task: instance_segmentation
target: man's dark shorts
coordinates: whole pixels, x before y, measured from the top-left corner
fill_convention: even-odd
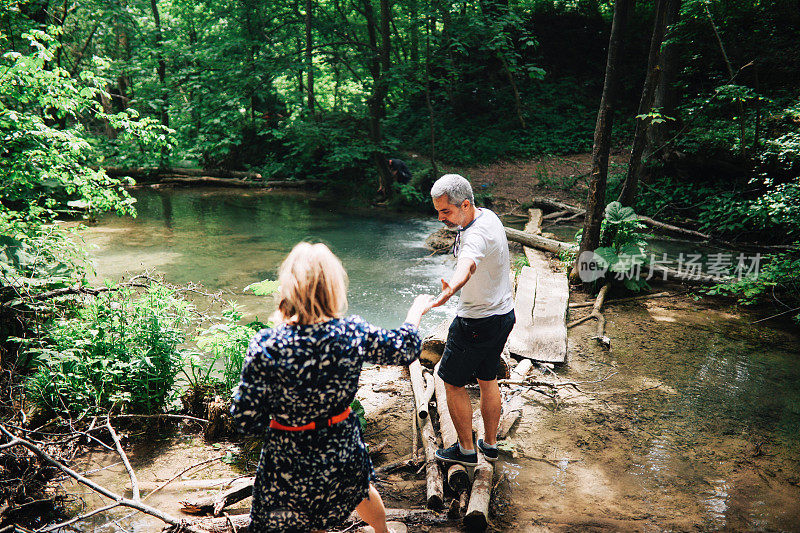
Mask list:
[[[473,375],[481,380],[489,381],[496,379],[503,349],[515,322],[515,315],[513,310],[506,314],[474,319],[456,317],[451,323],[438,374],[448,384],[459,387],[465,386],[471,379]]]

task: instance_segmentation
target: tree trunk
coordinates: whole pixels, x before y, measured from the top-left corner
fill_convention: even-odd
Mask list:
[[[158,65],[157,72],[161,89],[160,120],[162,125],[169,127],[168,101],[169,95],[165,84],[166,66],[162,51],[162,32],[160,16],[157,4],[157,0],[151,0],[151,8],[156,28],[154,48],[155,47]]]
[[[415,75],[416,77],[417,69],[419,62],[419,30],[418,26],[419,20],[418,0],[409,0],[409,7],[410,25],[408,31],[410,35],[410,60],[414,68]]]
[[[379,175],[379,189],[387,198],[391,197],[393,178],[389,170],[387,157],[380,147],[383,142],[382,121],[385,117],[385,100],[388,93],[388,83],[386,77],[390,64],[390,27],[391,15],[389,0],[380,0],[380,31],[381,41],[378,45],[378,29],[371,0],[363,0],[364,9],[372,57],[369,68],[373,81],[373,91],[368,100],[370,135],[371,140],[376,148],[373,152],[372,157]]]
[[[679,19],[681,0],[668,0],[665,24],[666,32],[660,55],[659,65],[660,73],[656,87],[653,103],[653,107],[660,109],[662,114],[673,119],[657,124],[651,124],[647,130],[648,143],[643,158],[645,162],[654,157],[664,160],[669,137],[678,125],[675,115],[678,98],[678,88],[675,83],[678,71],[679,45],[675,42],[674,29]],[[653,175],[649,172],[643,172],[642,181],[649,183],[653,181]]]
[[[313,49],[312,27],[313,21],[313,8],[314,10],[313,0],[306,0],[305,9],[305,62],[307,74],[306,80],[307,106],[310,114],[314,116],[315,110],[314,80],[313,57],[312,53]]]
[[[124,71],[117,77],[117,93],[113,99],[117,105],[117,110],[122,111],[126,110],[130,101],[133,97],[132,87],[133,87],[132,81],[129,73]],[[116,54],[119,59],[121,57],[126,64],[130,61],[131,55],[129,38],[127,29],[122,21],[120,16],[117,16],[115,27],[116,49]],[[117,2],[117,8],[121,11],[126,8],[126,2]]]
[[[610,36],[603,92],[597,118],[593,144],[591,180],[587,197],[587,206],[582,238],[578,258],[582,252],[595,250],[599,244],[601,224],[604,214],[608,166],[616,91],[619,65],[623,47],[625,29],[631,0],[616,0]],[[578,259],[573,266],[570,277],[574,280],[578,278]]]
[[[648,114],[652,110],[655,90],[660,74],[660,55],[666,27],[666,14],[670,0],[656,0],[654,19],[649,51],[647,70],[644,82],[637,114],[642,115]],[[635,119],[635,127],[632,151],[625,181],[617,201],[626,206],[634,206],[641,171],[642,159],[647,140],[646,133],[649,122],[645,119]]]
[[[438,177],[438,170],[436,160],[435,128],[434,111],[431,100],[430,81],[431,50],[430,39],[432,28],[435,28],[435,18],[429,17],[426,24],[426,53],[425,76],[425,90],[426,104],[429,114],[430,159],[431,163],[433,178]]]

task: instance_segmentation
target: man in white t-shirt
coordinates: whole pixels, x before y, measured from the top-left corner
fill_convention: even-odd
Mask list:
[[[442,279],[442,291],[433,306],[440,306],[461,289],[456,317],[449,328],[448,336],[438,373],[446,385],[448,409],[458,435],[458,442],[450,447],[436,451],[436,458],[443,462],[473,466],[477,464],[477,455],[472,439],[472,406],[465,386],[475,375],[480,386],[481,400],[480,406],[486,436],[476,444],[487,460],[495,461],[498,456],[496,437],[501,411],[501,397],[497,381],[497,374],[501,353],[515,321],[514,308],[509,272],[509,250],[504,228],[496,214],[485,208],[475,208],[471,184],[460,175],[448,174],[436,181],[430,192],[440,220],[449,227],[458,229],[454,250],[457,261],[456,269],[449,282]]]

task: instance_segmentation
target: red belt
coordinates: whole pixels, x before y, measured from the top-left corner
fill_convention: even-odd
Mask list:
[[[341,413],[329,418],[315,421],[299,426],[287,426],[280,423],[273,419],[270,422],[269,426],[271,429],[275,429],[287,431],[301,431],[318,429],[324,427],[328,427],[345,420],[351,412],[351,408],[349,406]]]

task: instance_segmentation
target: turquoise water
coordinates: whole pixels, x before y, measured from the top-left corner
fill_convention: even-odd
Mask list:
[[[225,290],[226,297],[235,299],[247,314],[263,318],[275,308],[272,300],[243,294],[242,290],[251,283],[276,277],[277,267],[294,245],[301,240],[326,243],[341,259],[349,275],[349,313],[359,314],[381,326],[394,327],[400,325],[414,296],[421,293],[438,294],[440,277],[449,277],[454,265],[453,258],[446,256],[432,256],[424,246],[425,237],[442,226],[434,217],[404,216],[375,211],[345,212],[332,203],[324,203],[309,196],[209,189],[158,191],[143,189],[134,192],[138,217],[106,217],[84,232],[98,277],[117,280],[148,268],[163,274],[167,282],[179,284],[200,283],[208,291]],[[453,302],[426,317],[423,326],[429,328],[453,309]]]

